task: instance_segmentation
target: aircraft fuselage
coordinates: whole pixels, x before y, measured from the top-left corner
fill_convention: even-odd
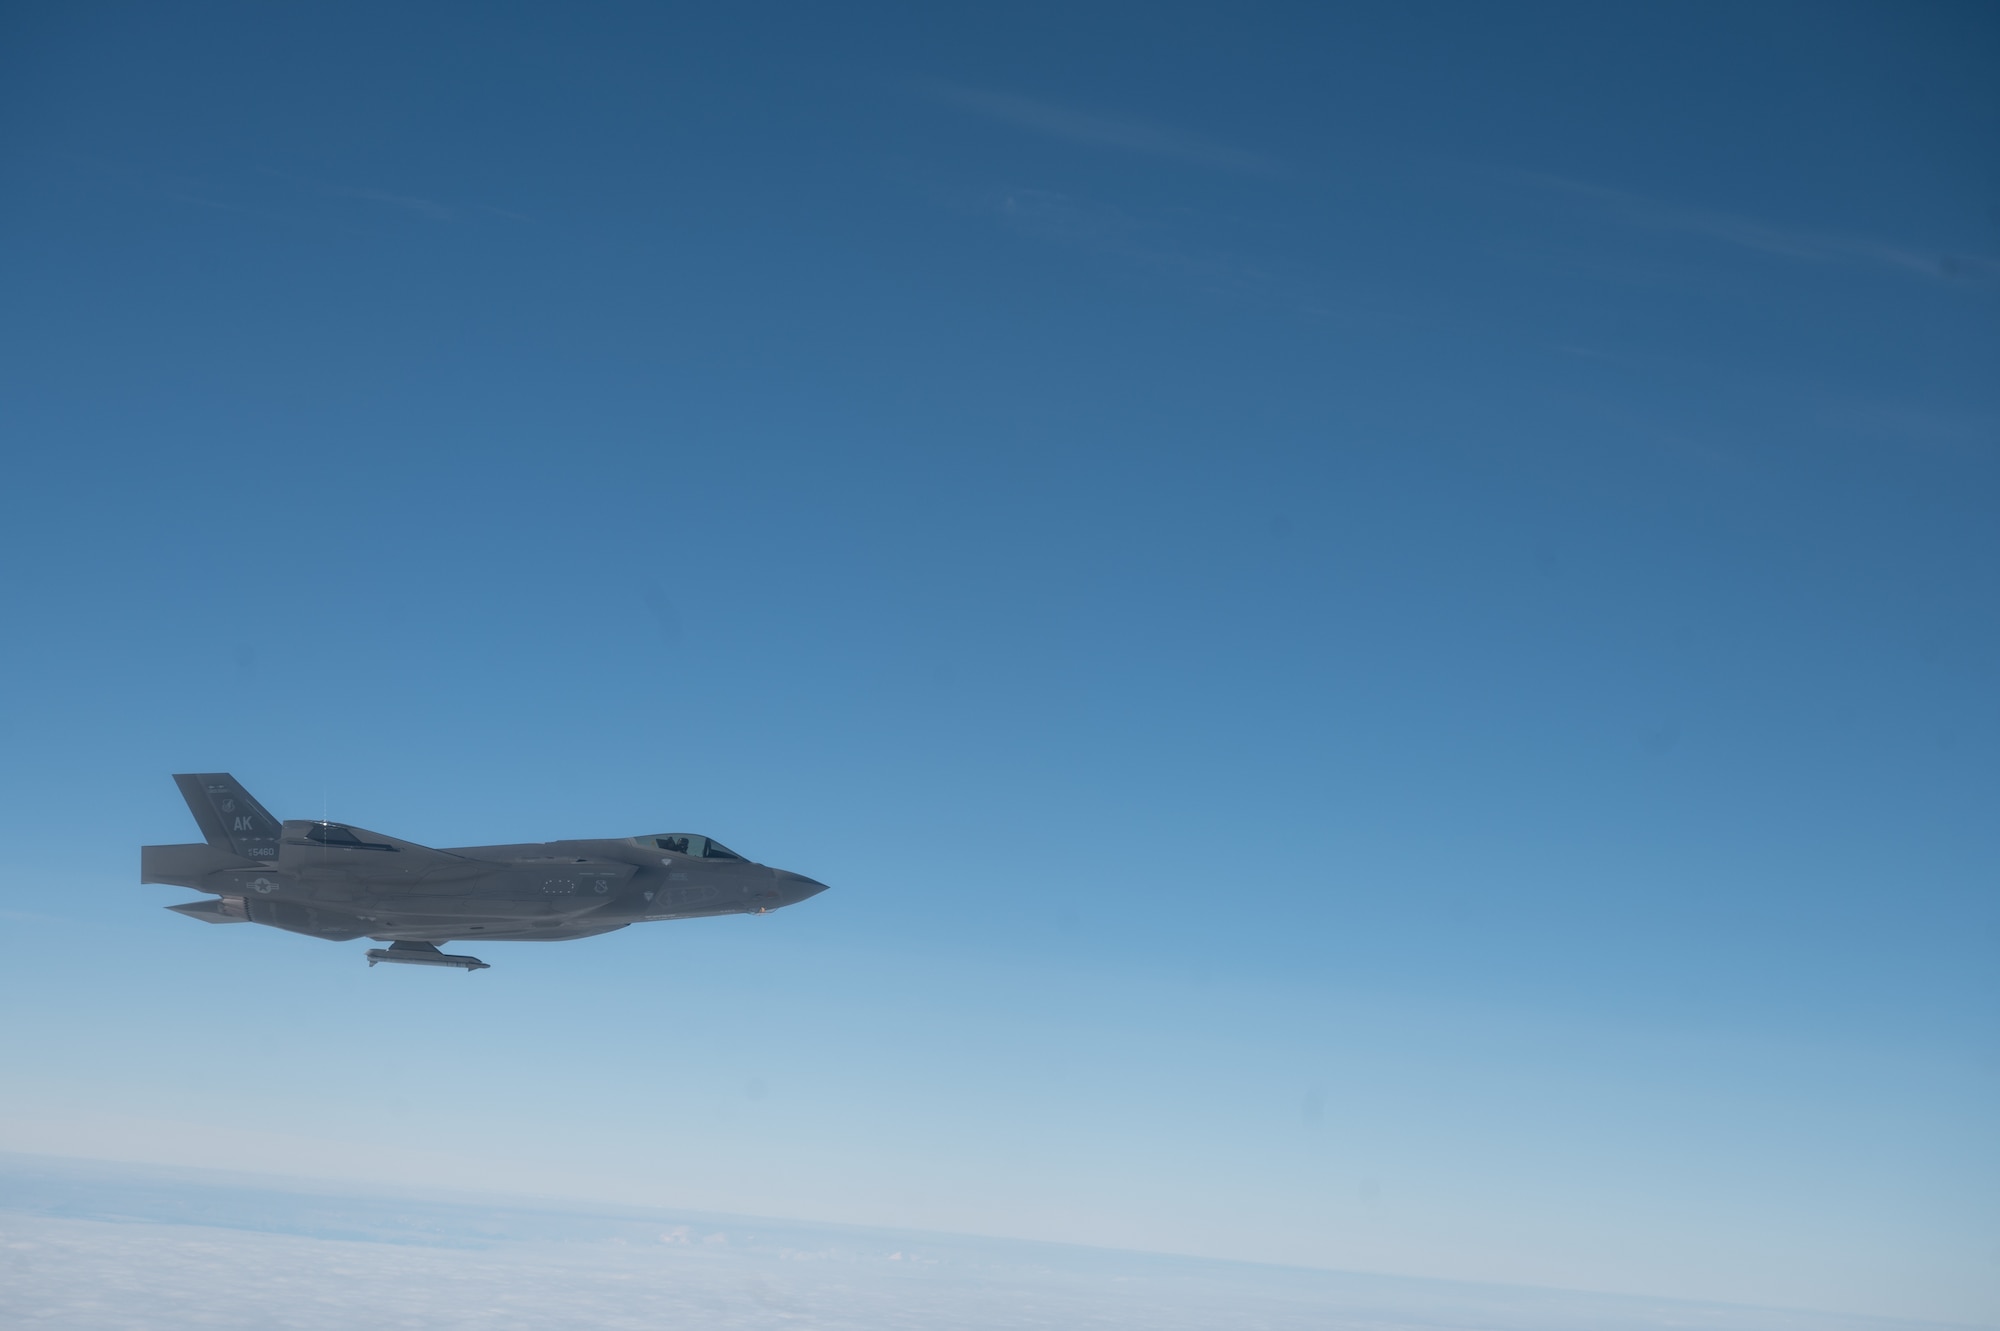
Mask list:
[[[605,933],[637,922],[763,912],[796,903],[825,889],[813,879],[741,858],[706,837],[684,834],[436,849],[339,823],[272,820],[230,777],[213,774],[177,778],[209,842],[142,848],[142,881],[187,887],[211,897],[169,908],[212,923],[253,922],[336,941],[367,937],[390,942],[429,943],[483,938],[558,941]]]

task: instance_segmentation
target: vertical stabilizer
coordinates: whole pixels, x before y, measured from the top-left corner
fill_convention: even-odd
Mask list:
[[[178,774],[173,776],[209,846],[250,860],[275,860],[279,853],[281,826],[233,777],[225,773],[206,774]]]

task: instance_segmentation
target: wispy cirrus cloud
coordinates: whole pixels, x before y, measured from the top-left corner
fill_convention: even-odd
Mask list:
[[[1930,251],[1868,237],[1788,226],[1728,212],[1681,205],[1646,195],[1549,175],[1515,172],[1516,179],[1591,203],[1630,225],[1696,236],[1738,248],[1798,262],[1866,266],[1932,279],[1961,281],[2000,278],[2000,260],[1991,257]]]
[[[345,184],[266,167],[259,169],[264,176],[291,186],[300,191],[328,198],[351,200],[383,207],[440,222],[453,220],[459,211],[446,204],[429,198],[370,187]]]
[[[982,117],[1077,144],[1174,160],[1207,168],[1267,177],[1290,175],[1290,168],[1275,159],[1196,132],[1178,129],[1142,119],[1072,108],[1010,93],[935,82],[924,85],[930,96]]]
[[[1042,189],[1014,188],[956,191],[939,199],[954,210],[993,219],[1013,233],[1044,243],[1093,254],[1212,297],[1274,306],[1314,315],[1326,312],[1296,276],[1278,273],[1223,244],[1186,235],[1188,217],[1154,210],[1135,211],[1100,201]]]
[[[259,164],[236,173],[200,175],[150,164],[59,151],[53,155],[98,186],[159,197],[218,211],[268,218],[295,215],[292,205],[301,199],[350,201],[436,222],[459,221],[472,214],[487,214],[519,221],[531,220],[518,213],[482,204],[457,205],[422,196],[366,186],[341,183]]]
[[[414,214],[436,221],[452,220],[455,211],[446,205],[430,199],[375,189],[343,186],[312,182],[314,188],[327,195],[373,203]]]

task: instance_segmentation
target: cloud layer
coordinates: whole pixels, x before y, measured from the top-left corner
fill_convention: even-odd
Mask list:
[[[961,1328],[996,1331],[1056,1326],[1201,1331],[1254,1326],[1266,1331],[1370,1331],[1467,1326],[1503,1331],[1624,1331],[1697,1325],[1711,1331],[1886,1331],[1887,1323],[1832,1316],[1259,1266],[1016,1242],[606,1208],[565,1210],[493,1202],[284,1191],[239,1180],[24,1167],[18,1160],[0,1170],[0,1325],[98,1331],[284,1327],[304,1331],[362,1326],[525,1328]]]

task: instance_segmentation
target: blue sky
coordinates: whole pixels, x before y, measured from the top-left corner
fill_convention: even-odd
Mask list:
[[[15,7],[0,46],[0,412],[11,447],[0,503],[0,768],[9,841],[0,1148],[448,1184],[1395,1272],[2000,1321],[1995,948],[2000,230],[1998,24],[1981,6],[1178,8],[572,8],[350,7]],[[168,773],[229,769],[281,817],[330,815],[431,845],[694,829],[835,888],[772,918],[654,926],[552,949],[496,948],[479,976],[370,973],[353,947],[194,923],[157,909],[186,894],[134,885],[137,845],[195,837]]]

